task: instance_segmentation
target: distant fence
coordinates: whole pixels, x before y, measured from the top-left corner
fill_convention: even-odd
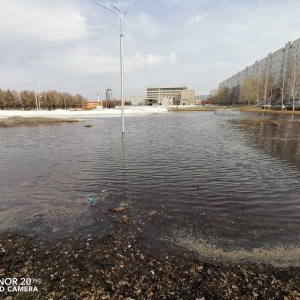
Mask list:
[[[240,113],[240,111],[239,110],[225,109],[217,109],[213,112],[217,115],[222,116],[232,116],[239,115]]]

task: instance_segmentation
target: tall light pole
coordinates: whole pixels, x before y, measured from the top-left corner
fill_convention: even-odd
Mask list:
[[[157,85],[156,85],[158,88],[158,98],[157,105],[160,105],[161,103],[161,91],[159,86]]]
[[[42,95],[41,94],[38,98],[38,102],[39,110],[41,110],[40,99],[41,97],[42,99]]]
[[[112,9],[96,2],[96,4],[118,15],[120,19],[120,58],[121,78],[121,109],[122,129],[122,135],[124,135],[125,128],[124,121],[124,105],[123,86],[123,43],[122,24],[122,19],[124,14],[125,16],[126,12],[121,14],[121,11],[115,6],[111,4],[111,6],[114,8]]]
[[[98,90],[99,86],[97,83],[97,104],[99,108],[99,88]]]
[[[34,88],[35,95],[36,107],[37,112],[39,110],[38,103],[37,91],[36,91],[38,87],[42,86],[40,85],[36,85]]]
[[[64,97],[64,101],[65,109],[66,111],[66,101],[67,97]]]

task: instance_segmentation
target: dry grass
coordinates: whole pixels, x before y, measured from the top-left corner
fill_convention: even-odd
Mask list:
[[[253,112],[271,114],[275,114],[294,115],[300,115],[300,111],[283,110],[279,110],[265,109],[253,107],[220,107],[221,108],[226,109],[232,109],[247,112]],[[188,108],[171,108],[170,110],[174,112],[191,111],[213,111],[220,108],[219,107],[186,107]]]
[[[239,111],[255,112],[259,113],[274,114],[294,115],[300,115],[300,111],[284,110],[279,110],[265,109],[253,107],[238,107],[235,109],[241,110]]]
[[[170,110],[174,112],[187,111],[214,111],[215,109],[216,108],[206,107],[188,107],[186,108],[171,108]]]

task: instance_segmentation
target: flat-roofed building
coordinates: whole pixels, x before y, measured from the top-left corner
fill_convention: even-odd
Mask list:
[[[153,105],[151,106],[160,105],[181,105],[196,104],[200,101],[196,98],[194,90],[188,90],[186,85],[180,86],[147,86],[147,98],[145,101],[145,105]]]
[[[259,60],[255,61],[255,63],[249,66],[228,78],[219,84],[220,87],[227,87],[230,89],[242,84],[247,77],[252,77],[257,78],[262,77],[267,70],[272,77],[275,82],[282,79],[284,72],[288,69],[290,65],[295,59],[299,59],[300,55],[300,38],[293,42],[289,42],[285,44],[285,46],[272,53],[270,53],[265,57]]]

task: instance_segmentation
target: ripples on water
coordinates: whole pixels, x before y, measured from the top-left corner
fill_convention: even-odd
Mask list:
[[[298,131],[291,125],[287,128],[281,127],[279,132],[267,126],[240,126],[232,124],[229,120],[236,117],[221,117],[209,112],[196,112],[126,117],[125,140],[121,139],[120,118],[100,118],[88,120],[94,126],[86,129],[82,123],[8,128],[0,128],[0,170],[1,174],[0,191],[2,212],[12,212],[20,206],[37,205],[55,200],[57,206],[63,205],[71,196],[82,202],[90,195],[102,195],[104,191],[110,193],[122,193],[133,196],[134,205],[144,212],[154,210],[158,213],[153,216],[144,229],[144,234],[161,238],[188,236],[227,249],[298,245],[300,239],[299,160],[298,144],[284,144],[280,137],[287,133],[298,136]],[[7,226],[18,221],[18,214]]]

